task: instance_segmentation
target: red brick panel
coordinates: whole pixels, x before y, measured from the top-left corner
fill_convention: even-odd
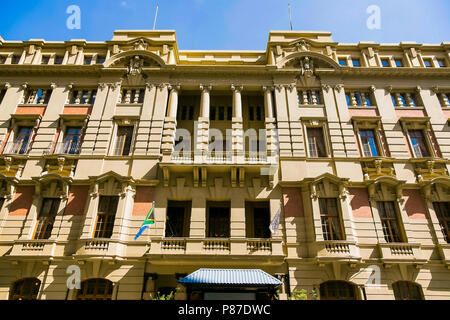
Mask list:
[[[10,215],[19,216],[26,216],[28,213],[31,207],[33,199],[33,197],[35,189],[34,187],[18,187],[15,194],[14,199],[11,205],[10,210]]]
[[[63,114],[66,115],[76,114],[78,115],[82,114],[86,114],[90,115],[92,111],[92,107],[90,106],[88,107],[84,106],[74,107],[70,106],[72,107],[65,107],[63,111]]]
[[[81,216],[85,214],[84,213],[89,193],[89,186],[72,186],[69,191],[68,202],[64,214],[65,215]]]
[[[364,188],[349,188],[349,193],[350,203],[352,208],[353,216],[356,218],[371,218],[372,216],[367,190]]]
[[[304,210],[301,192],[300,188],[282,188],[284,203],[284,209],[285,217],[304,217]]]
[[[30,114],[34,115],[37,114],[42,116],[45,113],[46,107],[31,107],[19,106],[16,111],[16,114],[25,114],[29,115]]]
[[[426,219],[427,212],[424,201],[419,191],[420,190],[403,190],[403,197],[405,201],[404,207],[407,214],[410,219]]]
[[[137,187],[136,192],[133,210],[133,216],[146,216],[150,210],[152,205],[152,203],[154,200],[154,188],[152,187]]]

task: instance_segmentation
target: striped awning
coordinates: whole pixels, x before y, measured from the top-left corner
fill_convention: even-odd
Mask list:
[[[200,269],[195,272],[180,280],[179,283],[186,285],[213,286],[219,286],[223,287],[226,286],[231,287],[235,286],[242,287],[256,287],[279,286],[283,283],[276,278],[259,269]]]

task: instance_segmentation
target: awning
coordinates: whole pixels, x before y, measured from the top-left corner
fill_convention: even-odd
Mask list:
[[[251,288],[264,287],[277,287],[283,284],[282,282],[276,278],[259,269],[200,269],[195,272],[180,280],[179,283],[186,285],[208,287],[247,287]]]

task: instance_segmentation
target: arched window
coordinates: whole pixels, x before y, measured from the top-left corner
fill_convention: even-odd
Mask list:
[[[396,301],[397,300],[424,300],[422,289],[420,285],[411,282],[405,281],[398,281],[393,284],[394,293]]]
[[[350,283],[343,281],[330,281],[320,284],[320,300],[357,300],[356,295],[356,286]]]
[[[10,300],[36,300],[41,285],[41,281],[36,278],[25,278],[27,279],[22,279],[15,282],[12,287],[10,298]]]
[[[78,292],[77,296],[77,300],[112,300],[113,283],[111,281],[104,279],[89,279],[81,283],[81,288]]]

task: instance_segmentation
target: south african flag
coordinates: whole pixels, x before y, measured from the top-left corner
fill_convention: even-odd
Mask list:
[[[155,202],[153,200],[152,206],[147,216],[140,229],[135,238],[135,242],[149,226],[155,223],[154,210],[155,206]]]

